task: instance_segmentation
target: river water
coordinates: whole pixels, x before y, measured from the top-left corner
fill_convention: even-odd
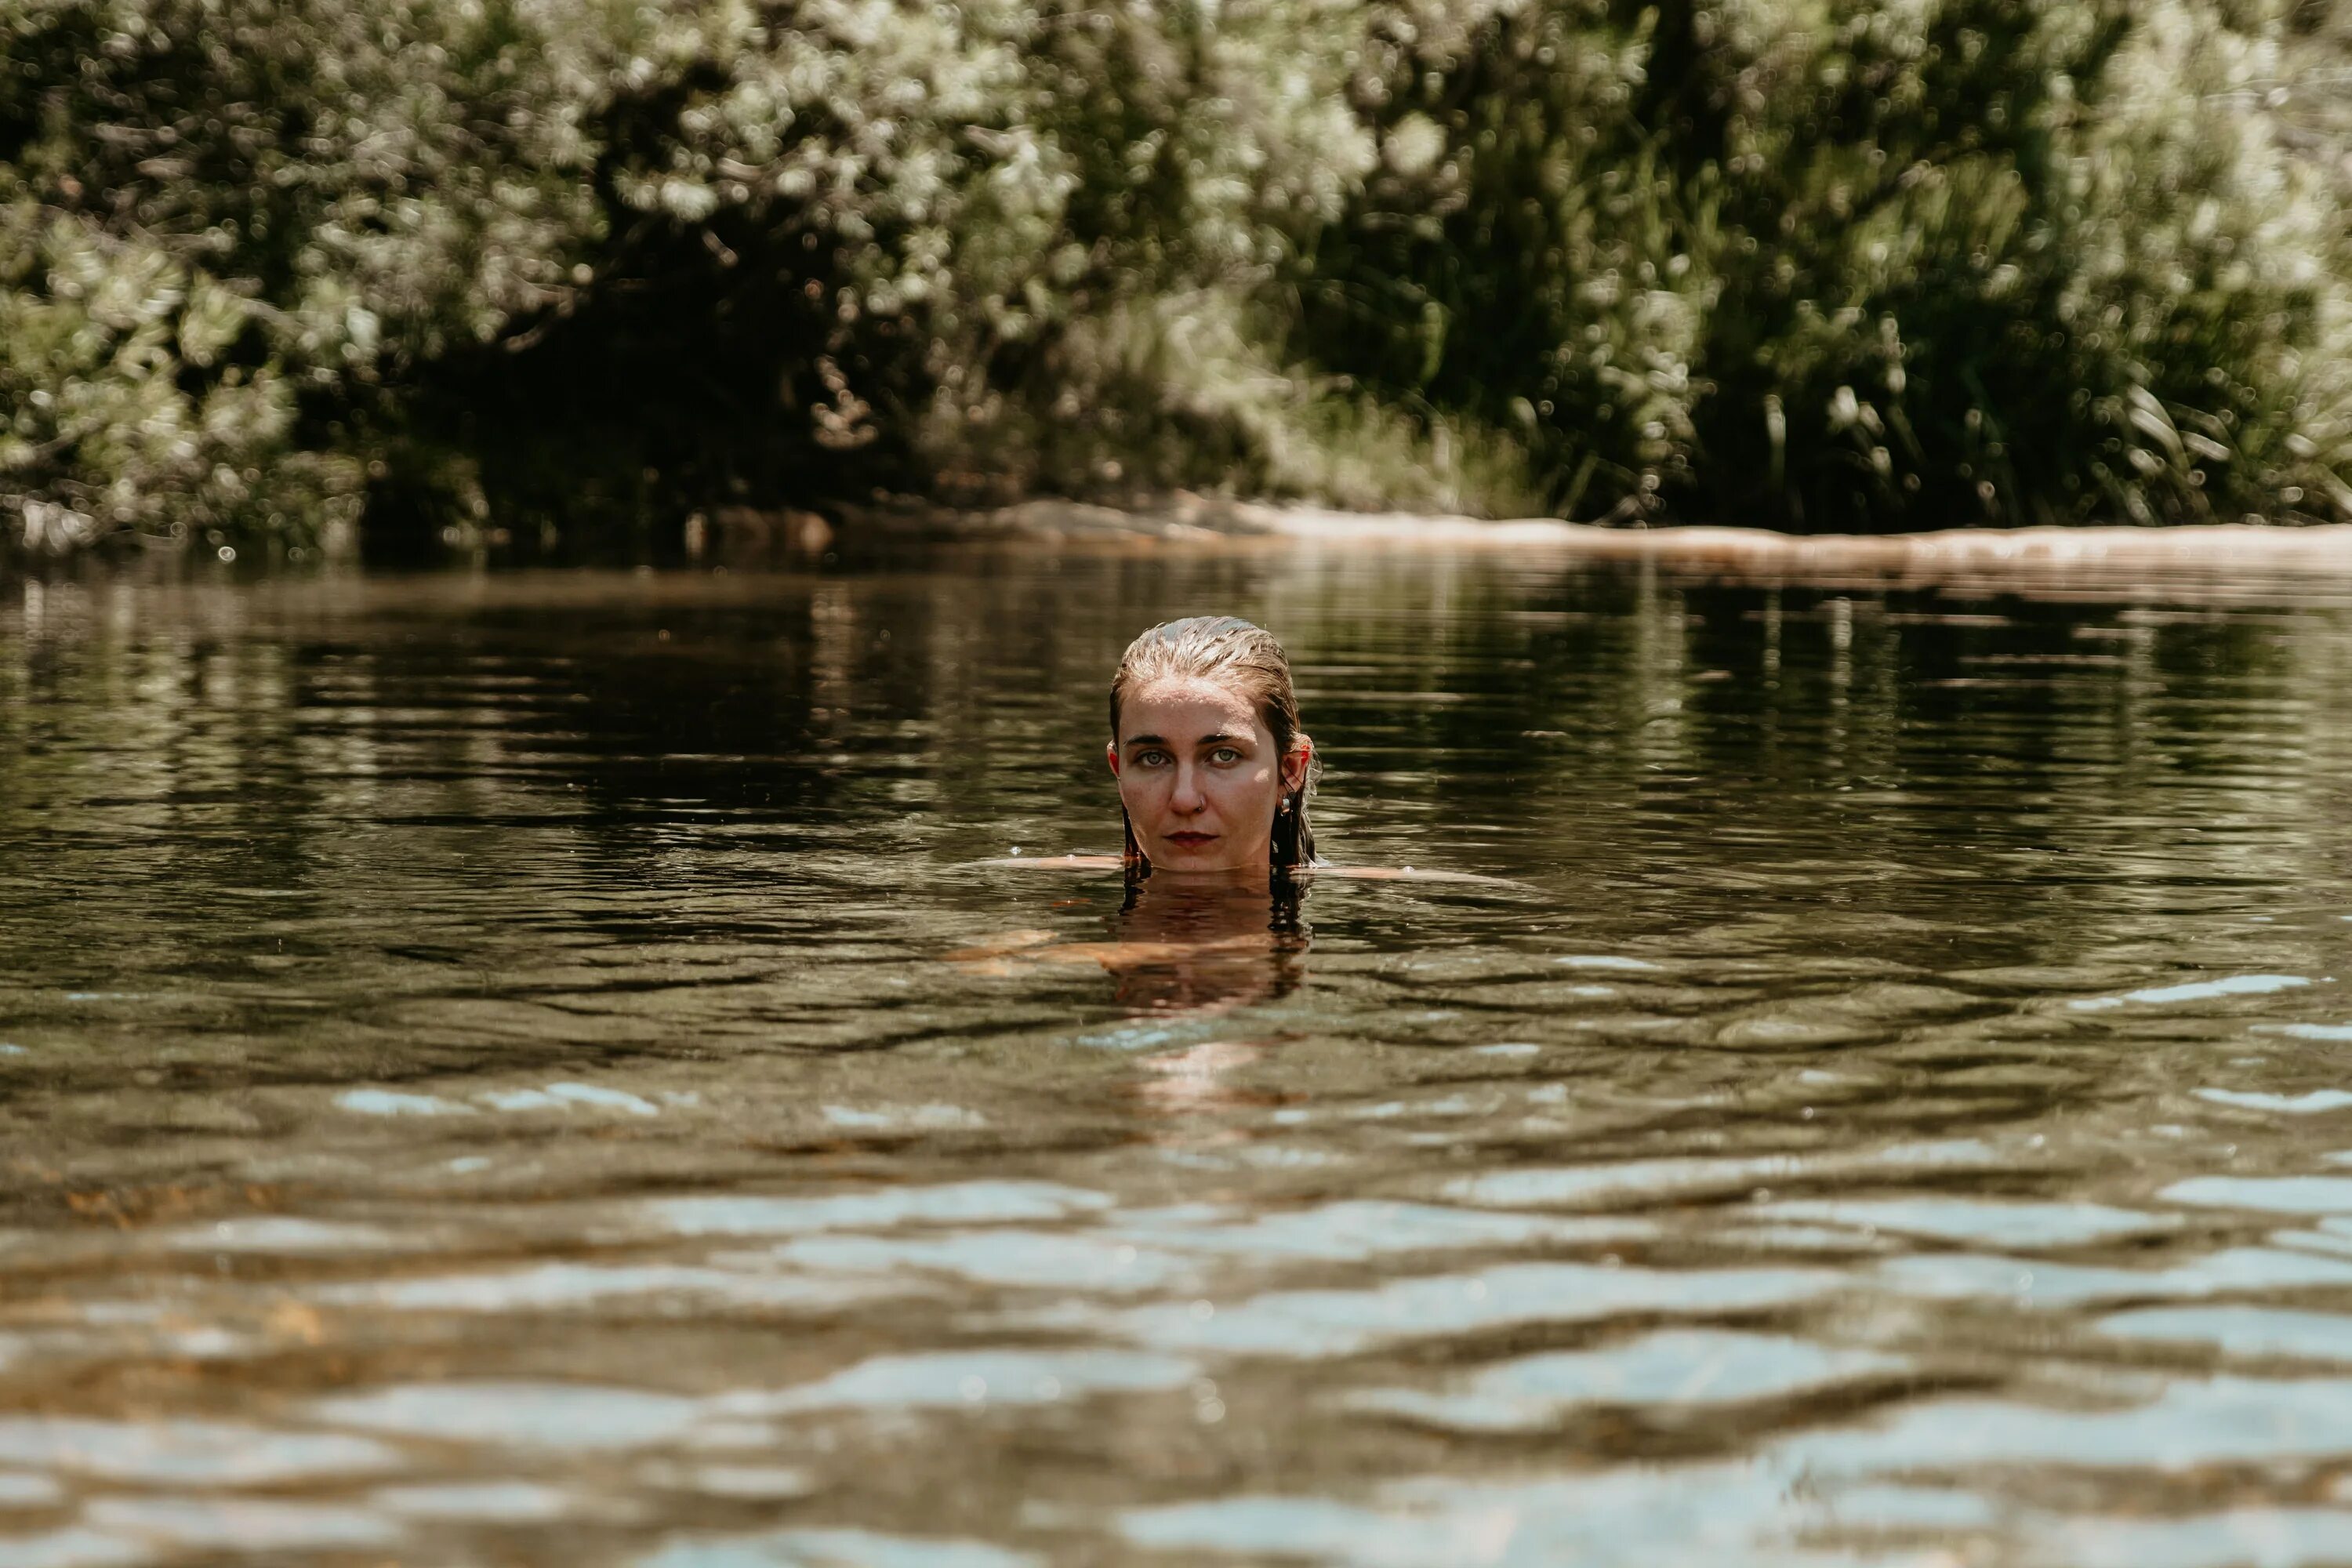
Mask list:
[[[1269,547],[957,553],[862,571],[0,584],[0,1565],[349,1563],[999,1568],[1026,1563],[2277,1565],[2352,1559],[2352,584],[2192,584],[2050,600],[1848,588],[1724,586],[1542,556]],[[1295,935],[1268,935],[1266,904],[978,860],[1117,848],[1101,707],[1118,650],[1154,619],[1214,609],[1259,618],[1286,639],[1328,772],[1316,820],[1333,860],[1485,873],[1499,883],[1317,880]]]

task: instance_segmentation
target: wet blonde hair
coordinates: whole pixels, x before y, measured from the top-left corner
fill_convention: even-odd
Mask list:
[[[1299,730],[1298,706],[1286,654],[1270,632],[1233,616],[1196,616],[1167,622],[1146,630],[1129,646],[1113,678],[1108,700],[1112,742],[1118,743],[1123,700],[1136,687],[1166,678],[1207,679],[1233,689],[1252,702],[1275,745],[1278,779]],[[1286,791],[1277,804],[1270,849],[1270,870],[1276,875],[1315,863],[1315,846],[1307,806],[1320,763],[1317,756],[1296,788]],[[1130,878],[1148,875],[1150,868],[1122,807],[1125,839],[1123,856]]]

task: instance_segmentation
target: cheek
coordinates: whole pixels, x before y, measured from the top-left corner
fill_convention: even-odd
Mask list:
[[[1227,778],[1218,795],[1221,806],[1230,816],[1242,820],[1272,816],[1276,799],[1276,779],[1271,770],[1255,770]]]

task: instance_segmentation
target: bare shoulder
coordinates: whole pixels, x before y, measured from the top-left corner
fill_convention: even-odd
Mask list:
[[[1509,879],[1472,873],[1412,867],[1352,867],[1318,864],[1298,873],[1317,879],[1375,881],[1437,882],[1516,888],[1527,885]],[[1012,856],[989,858],[965,863],[974,868],[1092,873],[1124,869],[1124,862],[1117,856],[1073,854],[1052,856]]]
[[[1313,877],[1356,880],[1441,882],[1509,887],[1526,886],[1513,879],[1479,874],[1409,867],[1392,868],[1318,865],[1311,869]]]

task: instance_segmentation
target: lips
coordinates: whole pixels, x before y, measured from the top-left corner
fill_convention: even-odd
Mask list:
[[[1190,849],[1201,847],[1214,841],[1216,835],[1196,832],[1182,832],[1167,836],[1167,840],[1171,845],[1182,848]]]

